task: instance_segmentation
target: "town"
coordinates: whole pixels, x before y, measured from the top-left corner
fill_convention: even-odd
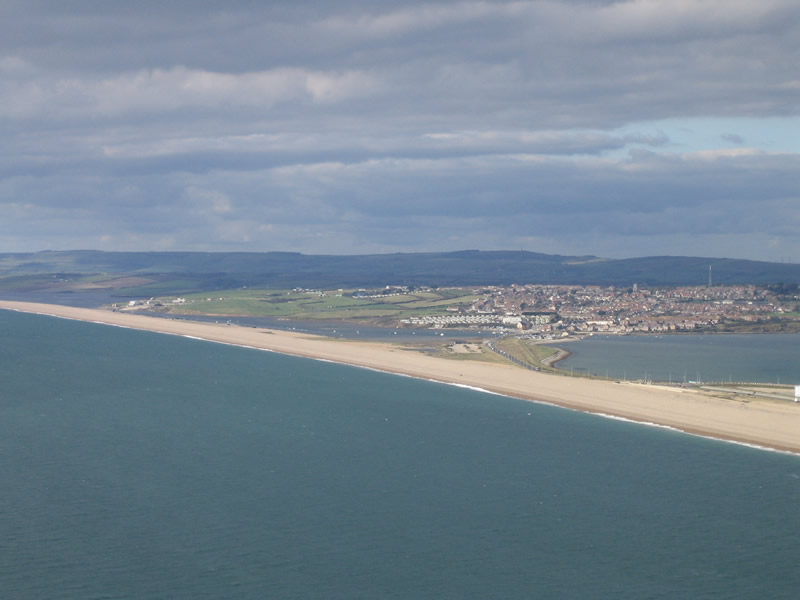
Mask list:
[[[527,285],[493,286],[472,290],[479,298],[472,303],[447,306],[447,314],[415,316],[402,320],[406,325],[436,327],[509,327],[539,333],[567,332],[584,333],[594,332],[615,333],[697,331],[732,323],[747,327],[777,321],[797,324],[800,301],[797,296],[779,297],[768,289],[751,285],[660,288],[640,288],[636,283],[627,288],[572,285]]]
[[[128,301],[127,306],[112,304],[113,309],[178,314],[228,317],[263,316],[301,320],[351,321],[386,327],[481,329],[524,332],[530,336],[548,338],[594,333],[620,334],[713,331],[770,332],[800,332],[800,293],[795,285],[786,287],[745,285],[728,286],[660,287],[641,286],[635,283],[627,287],[576,285],[515,284],[507,286],[441,287],[392,285],[369,289],[323,289],[295,288],[291,290],[256,290],[245,288]]]

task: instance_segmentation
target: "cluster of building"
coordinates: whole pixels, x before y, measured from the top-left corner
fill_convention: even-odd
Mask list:
[[[401,321],[404,324],[415,326],[425,326],[433,328],[458,327],[461,326],[478,326],[495,327],[499,326],[514,327],[519,327],[523,322],[523,317],[519,315],[506,315],[490,313],[471,313],[467,312],[462,314],[438,315],[428,315],[408,318]]]
[[[134,308],[150,308],[163,306],[163,303],[152,297],[148,299],[144,299],[130,300],[127,304],[127,308],[131,309]],[[186,303],[188,299],[181,297],[177,297],[170,300],[169,304],[177,305]],[[117,310],[122,308],[117,302],[111,305],[112,309]]]
[[[641,289],[637,284],[627,288],[569,285],[539,285],[487,286],[477,291],[481,297],[471,305],[459,305],[457,313],[445,316],[412,318],[408,324],[439,327],[481,325],[513,327],[545,333],[558,331],[623,333],[683,331],[701,329],[726,321],[759,322],[795,309],[780,301],[766,289],[750,285],[732,286],[709,286]]]

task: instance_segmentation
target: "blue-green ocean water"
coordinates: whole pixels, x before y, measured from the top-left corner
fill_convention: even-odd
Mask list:
[[[800,583],[800,457],[758,450],[398,376],[165,335],[0,311],[0,596],[4,598],[291,598],[295,599],[554,598],[796,598]]]
[[[618,378],[680,382],[685,381],[712,382],[750,382],[792,384],[800,385],[800,334],[725,334],[713,335],[689,334],[660,336],[607,336],[599,335],[562,345],[573,354],[567,359],[558,363],[558,367],[564,370]]]

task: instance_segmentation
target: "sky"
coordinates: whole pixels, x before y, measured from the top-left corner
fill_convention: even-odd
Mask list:
[[[81,249],[119,250],[294,251],[315,255],[501,249],[616,258],[659,255],[686,255],[800,262],[800,5],[796,0],[706,0],[416,1],[198,0],[115,2],[104,0],[0,0],[0,252]]]

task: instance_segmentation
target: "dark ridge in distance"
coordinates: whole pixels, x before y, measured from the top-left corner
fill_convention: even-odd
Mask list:
[[[623,259],[609,259],[593,256],[564,256],[525,251],[492,251],[466,250],[451,252],[354,255],[308,255],[292,252],[108,252],[93,250],[0,253],[0,277],[8,287],[13,279],[22,286],[26,280],[44,275],[79,276],[91,274],[156,276],[175,279],[179,277],[186,282],[186,289],[217,289],[243,286],[290,287],[361,287],[393,285],[451,286],[456,285],[503,285],[522,283],[629,286],[633,284],[656,286],[707,285],[710,265],[714,284],[751,284],[764,285],[785,282],[800,283],[800,265],[735,259],[673,256],[659,256]]]

